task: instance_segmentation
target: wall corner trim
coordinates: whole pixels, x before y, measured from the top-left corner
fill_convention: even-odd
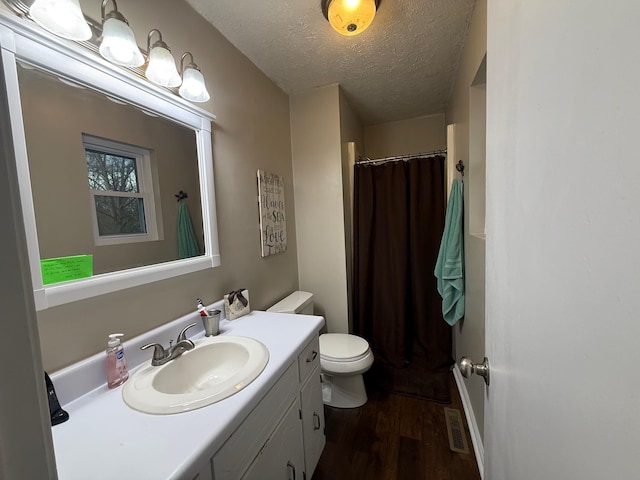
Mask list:
[[[477,424],[464,379],[457,363],[453,367],[454,378],[459,391],[471,437],[472,442],[481,479],[484,480],[484,450],[482,438]]]

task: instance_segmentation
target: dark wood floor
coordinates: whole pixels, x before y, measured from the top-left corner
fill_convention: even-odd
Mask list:
[[[395,394],[391,394],[367,388],[369,400],[363,407],[352,409],[338,409],[325,406],[327,443],[312,480],[480,480],[479,474],[468,430],[466,433],[470,454],[453,453],[449,447],[444,411],[445,407],[460,409],[464,421],[464,411],[452,376],[451,383],[452,404],[447,405]]]

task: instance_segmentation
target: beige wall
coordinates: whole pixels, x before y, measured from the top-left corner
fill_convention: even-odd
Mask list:
[[[446,115],[447,124],[456,123],[456,157],[465,161],[465,211],[477,216],[484,215],[484,206],[471,205],[471,201],[475,202],[484,201],[484,194],[470,196],[470,192],[484,189],[484,171],[478,169],[478,145],[474,142],[474,148],[470,148],[470,128],[475,132],[474,137],[478,138],[478,111],[481,101],[476,95],[480,92],[474,92],[474,126],[470,127],[470,93],[472,85],[486,53],[487,4],[486,0],[477,0],[466,43],[461,57],[456,80]],[[456,359],[466,355],[475,362],[481,362],[484,356],[484,345],[485,317],[484,313],[485,275],[485,240],[478,235],[470,235],[469,224],[469,215],[465,215],[465,264],[466,272],[465,319],[457,324],[454,331],[454,354]],[[476,376],[464,381],[481,435],[484,430],[484,383],[480,377]],[[474,219],[473,224],[479,223],[479,219]]]
[[[349,331],[352,331],[353,321],[353,287],[352,283],[353,277],[352,257],[353,249],[352,239],[353,217],[353,183],[354,165],[359,153],[363,151],[364,141],[362,122],[351,106],[345,94],[340,89],[339,101],[340,119],[341,153],[342,164],[343,196],[344,225],[347,283],[348,313],[348,321]]]
[[[119,5],[132,26],[139,44],[146,45],[146,34],[153,28],[158,28],[176,57],[189,50],[204,74],[212,99],[201,106],[217,115],[213,128],[213,153],[221,262],[221,267],[49,309],[38,313],[38,321],[44,365],[51,372],[100,351],[105,347],[107,334],[120,331],[130,338],[194,310],[196,296],[210,303],[221,298],[225,292],[242,287],[250,289],[252,309],[264,309],[298,287],[295,219],[293,197],[288,97],[244,56],[183,1],[167,0],[147,0]],[[283,176],[286,182],[287,226],[288,248],[286,252],[263,259],[260,254],[256,172],[258,168]],[[80,2],[85,13],[92,18],[99,18],[99,2],[84,0]]]
[[[113,103],[101,94],[85,89],[74,88],[38,71],[19,69],[19,76],[22,105],[41,259],[72,255],[93,255],[94,274],[98,274],[178,259],[178,248],[176,223],[178,206],[174,195],[182,190],[188,193],[187,204],[201,252],[204,252],[202,216],[199,204],[199,178],[194,131],[159,117],[150,117],[135,107]],[[156,172],[155,200],[159,239],[155,241],[103,246],[95,246],[92,214],[82,133],[141,147],[150,150],[152,169]]]
[[[411,119],[369,126],[364,127],[364,155],[372,159],[427,152],[447,148],[445,117],[443,113]]]
[[[298,244],[298,263],[300,289],[312,292],[315,296],[316,313],[324,315],[328,332],[348,332],[348,314],[345,233],[343,194],[340,105],[340,93],[338,84],[291,96],[291,133]]]

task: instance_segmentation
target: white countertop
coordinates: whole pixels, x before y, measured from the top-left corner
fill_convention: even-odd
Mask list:
[[[251,337],[260,341],[268,348],[270,356],[268,364],[260,376],[238,393],[217,403],[193,411],[170,415],[154,415],[138,412],[127,406],[122,399],[122,386],[109,391],[104,376],[105,354],[97,355],[51,376],[63,407],[71,417],[66,423],[52,427],[58,475],[60,480],[92,480],[109,479],[134,480],[191,479],[204,467],[209,464],[210,459],[296,358],[306,344],[318,333],[325,321],[320,316],[292,315],[254,311],[248,315],[232,321],[221,320],[221,335],[230,334]],[[140,359],[144,358],[144,365],[150,362],[151,351],[136,352],[142,344],[152,341],[159,341],[167,346],[169,338],[174,338],[184,325],[197,320],[199,324],[189,330],[196,345],[203,336],[202,324],[194,313],[123,344],[131,375],[140,364]]]

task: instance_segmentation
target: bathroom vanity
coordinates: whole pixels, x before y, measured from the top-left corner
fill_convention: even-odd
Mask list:
[[[318,342],[318,333],[324,322],[323,317],[255,312],[233,321],[221,321],[221,335],[247,336],[262,342],[269,351],[269,360],[263,372],[252,382],[232,396],[208,406],[177,414],[155,415],[139,412],[126,405],[122,398],[122,386],[108,391],[104,378],[104,353],[98,355],[51,375],[64,408],[70,415],[70,421],[52,428],[59,480],[113,479],[177,479],[184,480],[295,479],[311,478],[325,443]],[[191,314],[123,344],[132,373],[150,363],[151,353],[138,351],[142,344],[154,341],[165,344],[190,322],[198,321],[191,338],[196,345],[204,339],[202,326],[197,314]]]

